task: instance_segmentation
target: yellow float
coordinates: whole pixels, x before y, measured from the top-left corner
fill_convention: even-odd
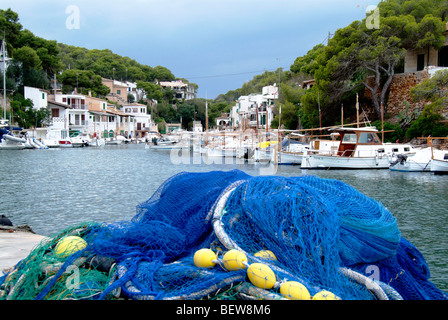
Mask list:
[[[258,263],[253,263],[248,267],[247,271],[247,275],[249,279],[252,284],[259,288],[265,289],[269,289],[273,288],[276,283],[276,278],[274,273],[270,267],[264,264]]]
[[[202,268],[211,268],[215,266],[217,261],[217,257],[215,253],[210,249],[205,248],[199,250],[194,254],[194,258],[193,258],[195,266]]]
[[[224,268],[228,270],[229,271],[234,271],[238,270],[245,269],[247,265],[247,256],[242,252],[235,249],[231,249],[233,250],[230,250],[224,255],[222,260]]]
[[[80,237],[76,236],[68,236],[59,240],[54,250],[55,255],[61,258],[64,258],[69,256],[77,252],[86,248],[87,244],[85,240]]]
[[[310,300],[311,298],[310,294],[306,287],[302,284],[298,282],[294,281],[287,281],[280,286],[280,294],[286,298],[292,300]]]
[[[329,291],[324,290],[317,293],[313,296],[313,300],[340,300],[340,298],[338,297],[333,293]]]

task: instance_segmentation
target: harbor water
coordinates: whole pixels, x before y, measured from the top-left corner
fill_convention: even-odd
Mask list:
[[[182,171],[198,172],[239,169],[251,175],[272,174],[284,176],[315,175],[324,178],[338,179],[349,184],[364,194],[381,202],[389,209],[396,218],[403,236],[415,245],[423,254],[429,266],[431,274],[431,281],[444,291],[448,290],[448,176],[440,176],[429,173],[416,173],[394,172],[387,170],[302,170],[297,166],[270,166],[262,164],[237,163],[234,159],[207,161],[196,158],[180,158],[181,151],[173,157],[170,151],[145,149],[144,143],[116,146],[108,146],[101,148],[84,148],[4,151],[0,152],[0,179],[2,187],[0,199],[0,213],[7,215],[15,225],[27,224],[38,234],[49,236],[59,232],[64,228],[88,221],[111,222],[130,220],[135,214],[137,205],[147,200],[166,179]]]

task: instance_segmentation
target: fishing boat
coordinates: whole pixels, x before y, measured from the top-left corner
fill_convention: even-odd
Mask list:
[[[437,174],[441,174],[448,173],[448,150],[442,150],[434,148],[433,143],[433,139],[448,139],[445,137],[436,138],[429,137],[425,138],[417,138],[420,139],[428,139],[428,146],[424,148],[418,148],[414,149],[414,152],[405,154],[398,154],[396,160],[390,163],[390,171],[413,172],[433,172]]]
[[[313,150],[306,150],[303,156],[301,167],[303,169],[388,169],[393,158],[398,154],[405,154],[413,152],[413,147],[409,144],[387,143],[382,143],[377,134],[378,130],[374,127],[351,128],[345,127],[336,127],[328,130],[339,135],[340,139],[338,149],[329,153],[317,152]]]
[[[168,140],[161,138],[163,139],[154,139],[150,142],[149,142],[145,145],[145,149],[160,150],[166,150],[179,149],[190,148],[189,144],[174,140]]]
[[[428,137],[428,141],[430,145],[432,153],[430,171],[435,174],[448,174],[448,150],[443,150],[435,149],[432,140],[435,139],[444,139],[444,140],[448,139],[447,137],[435,138]]]
[[[430,172],[432,165],[432,160],[442,160],[446,154],[448,160],[448,153],[441,150],[432,149],[431,147],[427,147],[420,149],[416,149],[414,153],[406,154],[401,154],[397,155],[397,159],[390,164],[390,171],[413,172]]]
[[[402,154],[397,155],[396,161],[391,162],[389,169],[392,171],[409,172],[421,172],[430,171],[431,155],[431,148],[424,148],[416,151],[415,153],[406,155]]]
[[[432,159],[431,162],[430,171],[435,174],[448,174],[448,154],[447,152],[444,159]]]

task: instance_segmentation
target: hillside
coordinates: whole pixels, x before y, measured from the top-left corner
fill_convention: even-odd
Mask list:
[[[135,60],[128,57],[124,57],[114,53],[108,49],[101,50],[95,49],[91,50],[84,48],[58,43],[58,47],[59,51],[58,56],[62,64],[64,69],[74,69],[92,71],[96,74],[102,77],[112,79],[118,79],[124,81],[128,80],[132,82],[141,81],[153,82],[154,80],[165,81],[171,81],[176,78],[168,68],[161,66],[152,67],[147,65],[143,65]]]
[[[283,95],[280,100],[282,104],[282,118],[290,117],[285,125],[287,129],[308,128],[341,124],[341,109],[343,105],[344,124],[356,120],[356,102],[358,96],[360,102],[369,112],[369,121],[381,120],[382,112],[387,128],[396,131],[387,137],[390,141],[409,139],[418,135],[440,134],[447,135],[448,129],[442,120],[447,111],[448,92],[439,89],[446,79],[446,75],[440,75],[437,79],[422,82],[408,94],[412,100],[399,102],[405,106],[419,100],[419,105],[424,107],[417,110],[405,109],[392,119],[388,113],[388,106],[390,87],[395,75],[404,72],[404,61],[407,50],[420,50],[425,53],[431,49],[436,51],[443,47],[446,40],[446,25],[448,18],[448,2],[441,0],[386,0],[380,2],[376,10],[367,14],[363,21],[354,21],[347,26],[336,30],[327,45],[319,44],[309,50],[306,55],[298,57],[291,66],[289,71],[280,71]],[[259,87],[269,80],[270,84],[279,82],[274,73],[265,72],[237,89],[228,92],[217,97],[218,101],[229,101],[240,95],[260,91]],[[292,79],[315,79],[316,84],[310,90],[303,90],[300,86],[301,82]],[[283,105],[289,110],[288,115],[283,115]],[[372,24],[373,16],[377,20],[378,26]],[[412,127],[412,135],[406,132]],[[439,92],[435,97],[431,92]]]

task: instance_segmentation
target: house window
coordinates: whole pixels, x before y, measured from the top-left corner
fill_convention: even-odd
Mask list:
[[[67,98],[63,97],[65,98],[62,98],[62,100],[65,104],[67,102]]]
[[[121,90],[117,90],[117,94],[120,95],[121,94]]]
[[[54,118],[59,118],[59,109],[51,109],[51,117]]]
[[[42,93],[42,99],[45,99],[45,93]]]

